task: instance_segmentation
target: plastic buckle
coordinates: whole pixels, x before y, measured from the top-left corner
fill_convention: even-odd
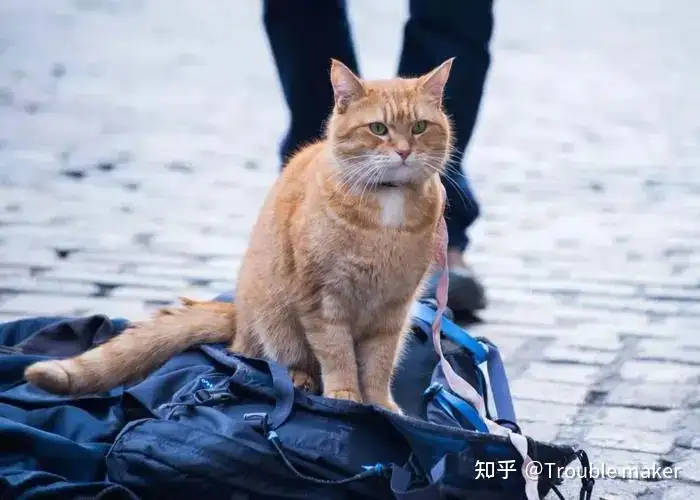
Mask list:
[[[433,397],[439,392],[443,389],[443,385],[437,382],[433,382],[423,393],[423,396],[425,400],[429,400]]]
[[[263,435],[267,436],[269,428],[268,419],[268,414],[263,412],[257,412],[253,413],[245,413],[243,416],[243,421],[250,422],[252,427],[261,431]]]
[[[211,394],[208,390],[204,389],[200,389],[196,391],[195,391],[193,395],[194,400],[198,404],[204,404],[211,400],[212,398]]]
[[[208,406],[231,401],[237,399],[234,395],[228,392],[219,392],[213,393],[205,389],[199,389],[193,393],[193,398],[195,402],[195,405],[203,405]]]

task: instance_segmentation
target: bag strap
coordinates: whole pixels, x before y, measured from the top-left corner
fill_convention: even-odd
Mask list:
[[[434,347],[440,359],[441,366],[450,390],[473,405],[484,420],[490,433],[508,438],[523,459],[522,474],[525,484],[525,493],[527,500],[539,500],[538,481],[531,466],[532,461],[528,455],[528,446],[527,439],[523,436],[486,418],[486,409],[483,399],[473,387],[453,370],[443,353],[441,345],[441,321],[447,306],[447,296],[449,280],[447,262],[447,247],[448,239],[446,223],[444,217],[440,218],[435,238],[434,261],[440,271],[440,276],[436,290],[436,300],[438,306],[432,326],[432,335]],[[445,190],[441,183],[443,199],[446,198]]]
[[[499,350],[495,344],[483,337],[473,338],[462,328],[443,316],[440,320],[442,333],[451,340],[472,353],[477,363],[486,361],[492,395],[499,421],[509,422],[513,428],[517,428],[517,421],[505,367]],[[437,319],[437,311],[425,303],[416,303],[413,308],[413,318],[427,325],[433,324]]]
[[[281,365],[277,363],[269,361],[268,363],[272,378],[273,388],[275,395],[275,406],[269,414],[266,423],[269,429],[276,429],[283,425],[289,417],[293,409],[295,396],[295,390],[292,379],[289,375],[288,370]]]
[[[441,328],[442,334],[453,342],[471,352],[477,364],[479,364],[488,359],[488,351],[480,342],[469,335],[459,326],[444,316],[441,320]],[[413,318],[418,320],[425,324],[430,333],[430,326],[435,321],[436,311],[426,303],[418,302],[413,305],[412,312]]]
[[[491,390],[493,397],[493,401],[497,414],[499,420],[506,420],[517,426],[516,417],[511,393],[503,361],[499,349],[490,340],[483,338],[477,339],[488,346],[487,362],[487,368]]]
[[[451,414],[452,412],[451,408],[453,408],[466,418],[471,423],[475,430],[479,432],[488,433],[488,428],[485,422],[473,407],[465,401],[455,396],[443,387],[441,386],[436,392],[434,396],[439,404],[449,413]]]

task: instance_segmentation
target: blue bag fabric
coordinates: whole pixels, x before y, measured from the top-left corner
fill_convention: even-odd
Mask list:
[[[508,477],[478,478],[476,461],[513,460],[517,469],[523,461],[507,439],[471,429],[469,420],[458,419],[440,407],[420,388],[402,386],[399,374],[394,381],[394,394],[400,393],[416,409],[416,416],[400,416],[379,408],[308,394],[294,389],[285,369],[274,363],[232,354],[219,345],[202,346],[172,358],[152,374],[134,385],[76,399],[49,395],[22,382],[22,372],[28,364],[47,357],[72,355],[120,333],[127,321],[99,316],[80,318],[36,318],[0,325],[0,434],[0,498],[188,498],[205,495],[213,499],[299,498],[348,499],[358,498],[435,500],[444,498],[523,499],[523,477],[511,472]],[[530,441],[530,457],[566,466],[576,457],[575,449]],[[405,363],[426,354],[418,317],[414,350],[409,350]],[[435,362],[421,377],[439,383]],[[541,477],[539,490],[544,495],[557,480]]]
[[[127,488],[109,481],[106,476],[105,458],[115,438],[126,422],[120,407],[122,389],[118,388],[107,393],[76,398],[51,395],[27,385],[22,379],[24,369],[30,364],[50,357],[75,354],[120,332],[126,323],[122,320],[111,320],[103,316],[92,316],[85,318],[38,317],[0,324],[0,437],[0,499],[64,499],[68,498],[125,499],[138,499],[136,495]]]

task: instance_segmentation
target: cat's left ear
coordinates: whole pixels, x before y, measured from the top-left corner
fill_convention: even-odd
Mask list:
[[[439,102],[441,102],[443,95],[445,86],[447,82],[453,62],[455,58],[453,56],[428,73],[420,77],[419,78],[419,87],[428,95]]]
[[[358,99],[365,94],[365,89],[360,79],[345,65],[338,60],[332,59],[330,74],[331,83],[333,88],[336,108],[337,113],[344,113],[348,106],[353,100]]]

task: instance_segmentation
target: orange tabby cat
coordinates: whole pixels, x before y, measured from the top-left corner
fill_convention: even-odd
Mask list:
[[[173,355],[199,343],[230,341],[232,350],[246,355],[270,358],[289,367],[296,386],[316,390],[322,388],[324,396],[383,405],[396,410],[389,391],[390,376],[401,345],[412,305],[430,266],[438,224],[443,214],[444,200],[440,176],[451,149],[451,126],[442,108],[443,91],[452,65],[452,58],[420,78],[362,81],[339,61],[332,61],[330,76],[336,99],[324,140],[306,147],[292,158],[270,192],[252,232],[250,243],[239,273],[235,304],[183,300],[184,308],[164,310],[157,317],[133,326],[117,337],[74,358],[39,362],[27,368],[25,375],[30,382],[51,392],[76,394],[105,390],[145,375]]]

